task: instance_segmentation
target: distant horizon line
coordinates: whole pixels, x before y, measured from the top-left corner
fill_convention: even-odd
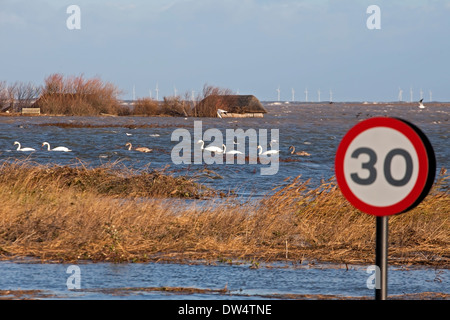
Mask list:
[[[307,104],[305,103],[312,104],[324,104],[347,103],[358,103],[377,104],[381,103],[404,104],[415,104],[419,102],[419,100],[417,101],[369,101],[365,100],[363,101],[357,100],[335,101],[324,100],[319,102],[320,101],[303,101],[297,100],[293,101],[287,100],[282,101],[274,100],[258,100],[262,103],[267,103],[286,104],[297,103]],[[435,100],[431,101],[424,101],[424,103],[450,103],[450,101],[442,101]],[[140,100],[138,99],[135,100],[131,99],[118,99],[119,101],[126,102],[132,102]],[[150,98],[152,99],[156,101],[156,99]],[[163,101],[162,99],[157,101]],[[187,101],[192,101],[191,99]],[[247,95],[249,94],[244,94]]]

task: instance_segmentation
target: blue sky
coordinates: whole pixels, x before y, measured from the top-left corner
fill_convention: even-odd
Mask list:
[[[403,91],[403,99],[409,101],[411,87],[413,91],[413,100],[418,100],[420,89],[428,102],[430,89],[434,100],[450,101],[450,1],[438,0],[406,1],[398,0],[372,1],[358,0],[223,0],[160,0],[100,1],[74,0],[70,2],[51,0],[22,1],[0,0],[0,81],[30,81],[41,85],[45,77],[53,73],[72,75],[98,76],[104,80],[111,82],[124,91],[122,98],[131,99],[134,85],[137,97],[156,96],[155,89],[157,82],[159,87],[159,97],[173,95],[175,87],[178,93],[200,91],[205,83],[230,89],[241,94],[253,94],[262,100],[277,100],[276,88],[280,87],[282,100],[291,100],[293,87],[295,91],[295,100],[305,101],[305,87],[310,101],[318,101],[317,90],[321,90],[321,100],[328,100],[331,89],[334,101],[397,101],[400,86]],[[81,30],[68,30],[66,8],[71,5],[78,5],[81,10]],[[381,30],[368,30],[366,20],[371,16],[366,12],[367,6],[377,4],[381,11]]]

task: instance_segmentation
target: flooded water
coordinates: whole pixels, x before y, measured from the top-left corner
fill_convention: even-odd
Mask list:
[[[348,104],[344,103],[320,104],[265,103],[269,113],[263,118],[214,118],[208,119],[149,117],[0,117],[0,159],[6,161],[17,159],[28,159],[43,164],[73,164],[81,161],[89,166],[97,166],[110,162],[119,162],[132,168],[162,168],[168,165],[180,174],[189,174],[205,168],[215,171],[220,179],[206,179],[201,181],[217,189],[224,190],[237,189],[241,195],[260,195],[268,192],[288,177],[302,176],[304,180],[311,179],[311,186],[319,184],[321,179],[334,177],[334,156],[339,143],[344,134],[359,121],[376,116],[398,117],[414,123],[426,134],[433,145],[437,160],[437,169],[450,167],[450,106],[435,104],[421,110],[414,105],[380,104]],[[367,288],[367,266],[313,265],[250,268],[248,264],[229,265],[221,264],[214,266],[205,265],[149,264],[79,264],[81,285],[81,290],[67,290],[67,264],[40,264],[3,261],[1,265],[0,290],[42,290],[50,295],[37,298],[67,299],[271,299],[277,294],[294,294],[333,295],[354,297],[373,296],[373,290]],[[186,165],[174,165],[171,158],[171,150],[178,143],[171,141],[171,134],[178,128],[185,128],[192,133],[195,121],[202,121],[203,132],[211,127],[221,130],[225,137],[226,129],[279,129],[280,164],[277,174],[268,176],[260,175],[262,164]],[[438,292],[450,294],[449,271],[430,268],[399,268],[391,267],[389,271],[389,295],[426,292]],[[147,289],[157,287],[177,287],[202,289],[193,293],[175,293]],[[45,140],[53,147],[65,146],[73,152],[48,152],[40,147]],[[124,145],[130,141],[134,147],[143,146],[155,149],[151,154],[127,150]],[[29,153],[15,151],[14,141],[19,141],[23,147],[34,147],[37,152]],[[305,151],[312,155],[308,157],[290,156],[288,147],[295,145],[297,151]],[[76,126],[64,127],[65,123]],[[220,291],[227,286],[226,293]]]
[[[144,264],[122,264],[100,263],[79,264],[79,289],[68,289],[67,282],[74,283],[70,278],[74,273],[69,268],[69,264],[48,264],[9,262],[0,262],[1,275],[0,280],[0,290],[43,290],[36,298],[63,299],[208,299],[274,299],[289,295],[311,295],[336,297],[373,299],[374,294],[372,277],[374,272],[366,270],[368,266],[354,265],[335,265],[331,264],[311,265],[306,264],[293,266],[286,265],[264,266],[255,269],[249,264],[188,265],[152,263]],[[390,296],[431,292],[450,294],[449,271],[427,268],[408,268],[390,267],[388,274],[388,292]],[[199,290],[194,291],[170,290],[172,288],[194,288]],[[163,291],[156,289],[162,287],[167,288]]]
[[[110,162],[119,162],[129,167],[140,168],[147,166],[151,168],[162,168],[167,165],[181,174],[189,174],[205,168],[212,170],[218,174],[218,179],[199,180],[221,190],[237,189],[239,193],[257,195],[266,193],[279,184],[287,177],[295,177],[301,175],[304,180],[311,179],[311,187],[319,184],[321,179],[327,179],[334,176],[334,159],[336,150],[341,139],[346,132],[359,121],[376,116],[398,117],[414,123],[427,135],[435,150],[437,161],[437,170],[443,167],[450,168],[450,107],[442,104],[429,105],[426,109],[419,109],[416,105],[384,104],[347,104],[343,103],[321,104],[265,103],[269,113],[263,118],[193,118],[151,117],[6,117],[0,118],[0,159],[21,159],[28,158],[39,163],[72,164],[81,161],[87,165],[96,166]],[[172,163],[171,152],[179,141],[171,141],[172,134],[176,129],[185,128],[192,134],[192,150],[201,146],[195,143],[193,135],[195,121],[201,121],[203,133],[209,128],[217,128],[222,132],[225,143],[227,129],[254,129],[258,132],[262,129],[268,129],[269,141],[271,129],[279,129],[280,162],[275,175],[261,175],[261,169],[269,166],[261,164],[218,164],[207,165],[204,161],[199,164],[185,165]],[[70,148],[73,152],[47,152],[41,146],[44,141],[49,142],[52,148],[62,145]],[[128,151],[125,145],[129,141],[135,147],[142,146],[154,149],[151,153]],[[32,153],[16,151],[15,141],[21,142],[22,147],[34,147],[37,151]],[[291,155],[288,148],[295,145],[296,151],[306,151],[311,155],[307,157]],[[63,125],[78,125],[75,127],[63,127]],[[262,146],[265,151],[270,146],[266,145]],[[205,139],[205,145],[211,143]]]

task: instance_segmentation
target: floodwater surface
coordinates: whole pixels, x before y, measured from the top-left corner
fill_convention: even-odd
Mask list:
[[[264,118],[194,118],[170,117],[0,117],[0,159],[27,159],[43,164],[73,164],[81,162],[90,166],[97,166],[108,163],[119,163],[131,168],[163,168],[167,166],[178,173],[190,175],[205,169],[212,170],[217,174],[213,180],[210,176],[200,181],[223,191],[234,190],[243,195],[260,195],[268,193],[274,186],[280,185],[285,178],[301,176],[303,180],[311,179],[311,187],[320,184],[321,179],[328,179],[334,176],[334,164],[335,154],[340,141],[347,131],[361,120],[377,116],[386,116],[402,118],[416,125],[426,134],[434,148],[437,160],[437,170],[450,167],[450,105],[435,104],[423,109],[411,104],[357,104],[336,103],[332,104],[280,103],[265,103],[268,113]],[[222,135],[222,140],[216,141],[210,137],[204,137],[205,147],[210,143],[219,147],[226,142],[227,130],[245,130],[254,129],[261,140],[261,129],[267,129],[267,140],[257,141],[262,145],[263,151],[270,149],[271,133],[278,129],[280,139],[276,143],[280,151],[279,164],[274,174],[262,175],[262,168],[269,168],[268,164],[252,164],[249,158],[244,164],[238,164],[237,159],[232,164],[225,160],[223,164],[208,164],[200,158],[199,163],[185,164],[174,164],[172,157],[172,149],[181,141],[171,136],[178,129],[187,129],[191,135],[192,155],[195,148],[201,147],[194,136],[194,122],[200,123],[203,135],[209,129],[218,129]],[[73,152],[48,152],[41,146],[43,142],[49,142],[51,147],[66,146]],[[133,150],[129,152],[125,146],[127,142],[132,143],[133,147],[147,147],[154,150],[150,153],[143,153]],[[36,148],[36,152],[16,152],[15,140],[20,142],[22,146]],[[311,156],[302,156],[290,155],[289,146],[294,146],[297,151],[306,151]],[[247,138],[246,155],[250,153]]]
[[[63,299],[236,299],[269,299],[290,298],[305,295],[336,299],[341,298],[362,298],[373,299],[374,271],[367,266],[357,265],[312,264],[305,263],[298,265],[262,265],[255,269],[251,263],[234,264],[200,265],[154,263],[138,264],[89,263],[76,265],[79,273],[74,273],[69,264],[42,264],[5,261],[0,263],[1,272],[0,283],[0,290],[42,290],[36,298]],[[392,297],[427,292],[450,294],[449,271],[444,270],[416,267],[412,268],[390,267],[388,273],[388,292]],[[70,287],[78,283],[78,289]],[[72,278],[79,275],[78,282]]]
[[[264,118],[183,118],[159,117],[0,117],[0,159],[7,162],[25,158],[40,164],[74,165],[81,162],[94,167],[109,163],[119,163],[131,168],[163,168],[167,166],[178,174],[192,175],[206,168],[216,173],[215,180],[210,176],[199,181],[220,190],[235,190],[242,195],[264,195],[290,177],[300,176],[303,180],[311,179],[311,187],[318,185],[322,179],[334,177],[334,156],[340,141],[347,131],[359,121],[376,116],[386,116],[402,118],[418,126],[429,138],[436,154],[437,170],[450,167],[450,107],[443,104],[430,104],[423,110],[412,104],[374,104],[336,103],[332,104],[280,103],[264,103],[269,112]],[[20,263],[16,261],[2,261],[1,265],[0,290],[42,290],[45,294],[36,298],[67,299],[259,299],[291,294],[331,295],[353,297],[373,296],[373,290],[368,288],[367,282],[372,274],[367,272],[367,266],[306,265],[254,268],[248,264],[189,265],[152,263],[146,264],[128,264],[92,263],[79,264],[80,290],[68,290],[67,281],[72,274],[67,272],[68,264],[56,264]],[[197,147],[193,132],[195,121],[201,121],[203,133],[208,129],[218,128],[225,138],[227,129],[259,130],[266,129],[270,137],[263,149],[269,148],[271,130],[278,129],[279,135],[280,162],[275,175],[261,175],[262,164],[173,164],[171,151],[180,141],[172,141],[172,135],[176,129],[187,129],[192,135],[192,148]],[[431,268],[411,268],[389,267],[389,295],[430,292],[450,293],[448,271]],[[67,146],[72,152],[49,152],[41,148],[42,142],[49,142],[52,147]],[[144,153],[128,150],[124,145],[130,141],[134,147],[142,146],[152,148],[154,152]],[[29,153],[16,151],[15,141],[21,142],[22,146],[35,148],[36,152]],[[306,151],[310,156],[292,156],[287,148],[292,145],[299,151]],[[194,288],[199,289],[188,293],[169,288]],[[154,288],[168,287],[164,292]],[[205,138],[206,145],[212,142]],[[220,146],[223,141],[214,141]]]

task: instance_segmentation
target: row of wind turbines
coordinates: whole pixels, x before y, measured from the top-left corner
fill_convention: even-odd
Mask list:
[[[403,91],[399,86],[398,101],[404,101],[403,98]],[[422,89],[421,88],[419,92],[420,94],[420,101],[423,101],[424,97],[424,93]],[[413,90],[414,89],[410,88],[410,102],[413,102]],[[432,98],[432,91],[430,90],[428,90],[429,96],[429,100],[430,102],[433,101]]]
[[[399,90],[398,97],[398,101],[404,101],[403,98],[403,91],[400,87]],[[281,91],[279,86],[276,90],[277,94],[277,102],[281,101]],[[295,101],[295,90],[293,87],[291,90],[291,101]],[[321,102],[321,91],[319,88],[317,91],[317,102]],[[333,102],[333,93],[331,89],[329,91],[329,102]],[[308,97],[308,89],[306,88],[304,92],[305,96],[305,102],[309,102]],[[424,97],[424,93],[422,89],[420,89],[420,101],[423,101]],[[410,88],[410,102],[413,102],[413,90],[414,89]],[[429,95],[429,102],[433,101],[432,98],[432,91],[430,90],[428,91]]]
[[[281,100],[281,91],[280,86],[276,89],[277,95],[277,101],[280,102]],[[403,101],[403,91],[399,86],[398,101]],[[305,102],[310,102],[308,95],[309,93],[308,88],[305,88],[304,95],[305,93]],[[159,101],[159,86],[157,82],[155,90],[156,96],[156,100]],[[291,87],[291,101],[295,101],[295,89]],[[135,85],[133,85],[132,98],[134,102],[136,99],[136,94]],[[321,91],[319,88],[317,91],[317,102],[321,102]],[[331,89],[329,91],[329,102],[333,102],[333,93]],[[413,102],[413,90],[414,89],[410,88],[410,102]],[[421,88],[419,92],[420,94],[420,100],[424,100],[424,93]],[[429,97],[429,101],[432,101],[432,91],[428,89]],[[178,91],[174,85],[174,95],[177,96]],[[193,89],[191,93],[192,95],[192,99],[194,100],[195,91]],[[149,97],[152,98],[152,91],[150,88],[149,93]],[[239,94],[239,91],[236,93]]]
[[[277,94],[277,100],[278,102],[281,101],[281,91],[279,86],[276,90]],[[296,101],[295,98],[295,90],[293,87],[291,90],[291,101]],[[319,88],[317,91],[317,102],[321,102],[321,91]],[[307,88],[306,87],[304,92],[305,94],[305,102],[310,102],[308,99],[308,93],[309,93]],[[332,102],[333,100],[333,93],[331,89],[329,91],[329,100],[327,101]]]
[[[159,101],[159,91],[160,91],[158,83],[157,83],[155,88],[154,90],[156,94],[155,97],[156,101]],[[132,100],[135,101],[136,101],[136,92],[135,85],[133,85],[132,94]],[[192,90],[191,93],[191,97],[194,102],[195,99],[195,90]],[[176,96],[178,95],[178,91],[176,87],[174,85],[174,96]],[[149,89],[149,96],[151,99],[153,98],[152,93],[152,89]]]

